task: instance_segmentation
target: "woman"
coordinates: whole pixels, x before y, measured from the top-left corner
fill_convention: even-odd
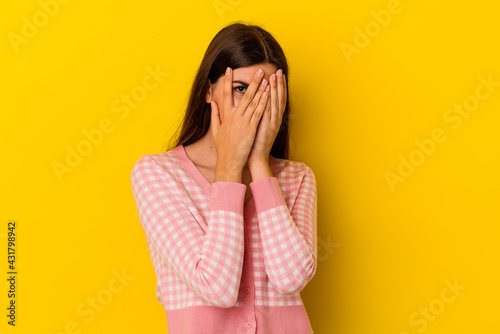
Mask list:
[[[260,26],[235,23],[220,30],[208,47],[194,81],[180,134],[174,147],[162,153],[144,155],[134,164],[131,175],[132,187],[141,225],[145,232],[148,246],[157,279],[156,297],[166,310],[169,334],[190,333],[202,334],[269,333],[313,333],[299,293],[312,278],[316,270],[316,228],[317,196],[315,175],[304,162],[289,160],[288,124],[290,107],[288,100],[288,67],[283,51],[275,39]]]

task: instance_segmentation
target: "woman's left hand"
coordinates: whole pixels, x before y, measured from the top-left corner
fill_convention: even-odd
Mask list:
[[[247,162],[249,166],[253,163],[258,162],[268,162],[268,158],[275,139],[282,123],[282,117],[285,109],[287,97],[286,81],[281,69],[280,69],[275,73],[270,76],[269,89],[268,94],[271,94],[257,129],[253,145],[248,157]]]

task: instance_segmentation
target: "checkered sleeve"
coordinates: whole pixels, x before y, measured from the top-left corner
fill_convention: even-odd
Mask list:
[[[313,171],[304,163],[304,173],[300,173],[292,182],[291,189],[298,189],[295,200],[291,200],[291,211],[285,202],[277,177],[268,177],[256,180],[250,184],[255,204],[262,243],[265,269],[271,283],[278,292],[285,295],[295,293],[303,289],[315,274],[317,261],[317,198],[316,181]]]
[[[189,209],[189,203],[193,200],[179,182],[168,171],[148,155],[144,155],[134,164],[131,174],[132,189],[139,216],[140,223],[144,230],[148,241],[158,254],[160,258],[189,288],[206,301],[216,306],[225,308],[233,306],[237,300],[242,270],[244,245],[243,203],[247,185],[238,182],[220,181],[213,183],[210,192],[209,218],[205,223],[197,220]]]

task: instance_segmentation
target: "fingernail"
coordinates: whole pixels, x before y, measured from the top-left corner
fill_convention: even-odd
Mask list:
[[[270,87],[269,84],[266,88],[265,92],[269,92]]]
[[[263,74],[263,70],[261,69],[259,69],[257,73],[257,77],[262,77]]]
[[[230,75],[231,71],[231,68],[229,67],[227,67],[226,71],[226,75]]]
[[[275,82],[276,82],[276,75],[273,74],[272,77],[272,81]]]
[[[283,73],[282,74],[282,69],[279,69],[278,72],[278,76],[281,77],[282,77]]]
[[[267,81],[265,80],[267,79],[263,79],[261,82],[261,86],[265,86]]]

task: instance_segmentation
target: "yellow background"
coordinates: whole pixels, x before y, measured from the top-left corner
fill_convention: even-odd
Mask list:
[[[473,103],[480,76],[500,83],[499,5],[493,1],[478,0],[471,2],[414,0],[388,1],[254,1],[246,0],[192,1],[68,1],[44,22],[39,1],[3,2],[0,9],[1,43],[1,141],[2,145],[0,234],[2,333],[167,333],[167,324],[163,308],[156,300],[154,273],[130,187],[130,168],[144,154],[162,152],[183,114],[193,76],[211,39],[223,26],[238,20],[259,24],[276,36],[290,61],[290,98],[293,104],[292,157],[306,162],[315,172],[318,186],[318,267],[315,277],[301,293],[315,333],[332,334],[497,333],[500,291],[499,251],[500,85],[454,128],[444,117],[453,104]],[[17,327],[7,326],[6,236],[8,220],[17,220]],[[65,163],[68,146],[74,149],[87,139],[81,131],[97,129],[107,118],[113,127],[82,161],[59,179],[53,169],[54,162]],[[148,69],[158,67],[169,74],[128,114],[113,112],[112,103],[141,85]],[[385,173],[398,173],[399,157],[408,158],[425,158],[404,181],[389,185]],[[419,155],[416,140],[430,139],[435,128],[441,128],[446,137],[428,156]],[[24,19],[41,24],[36,33],[17,46],[11,42],[13,34],[22,35]],[[377,25],[373,12],[393,9],[388,25]],[[445,285],[456,280],[463,289],[455,296]],[[347,57],[341,46],[355,47],[356,52]],[[371,28],[369,42],[356,35]],[[117,282],[116,273],[123,270],[129,279]],[[98,311],[91,312],[91,300],[97,300]],[[432,318],[418,315],[428,309]],[[480,86],[482,97],[489,91]]]

